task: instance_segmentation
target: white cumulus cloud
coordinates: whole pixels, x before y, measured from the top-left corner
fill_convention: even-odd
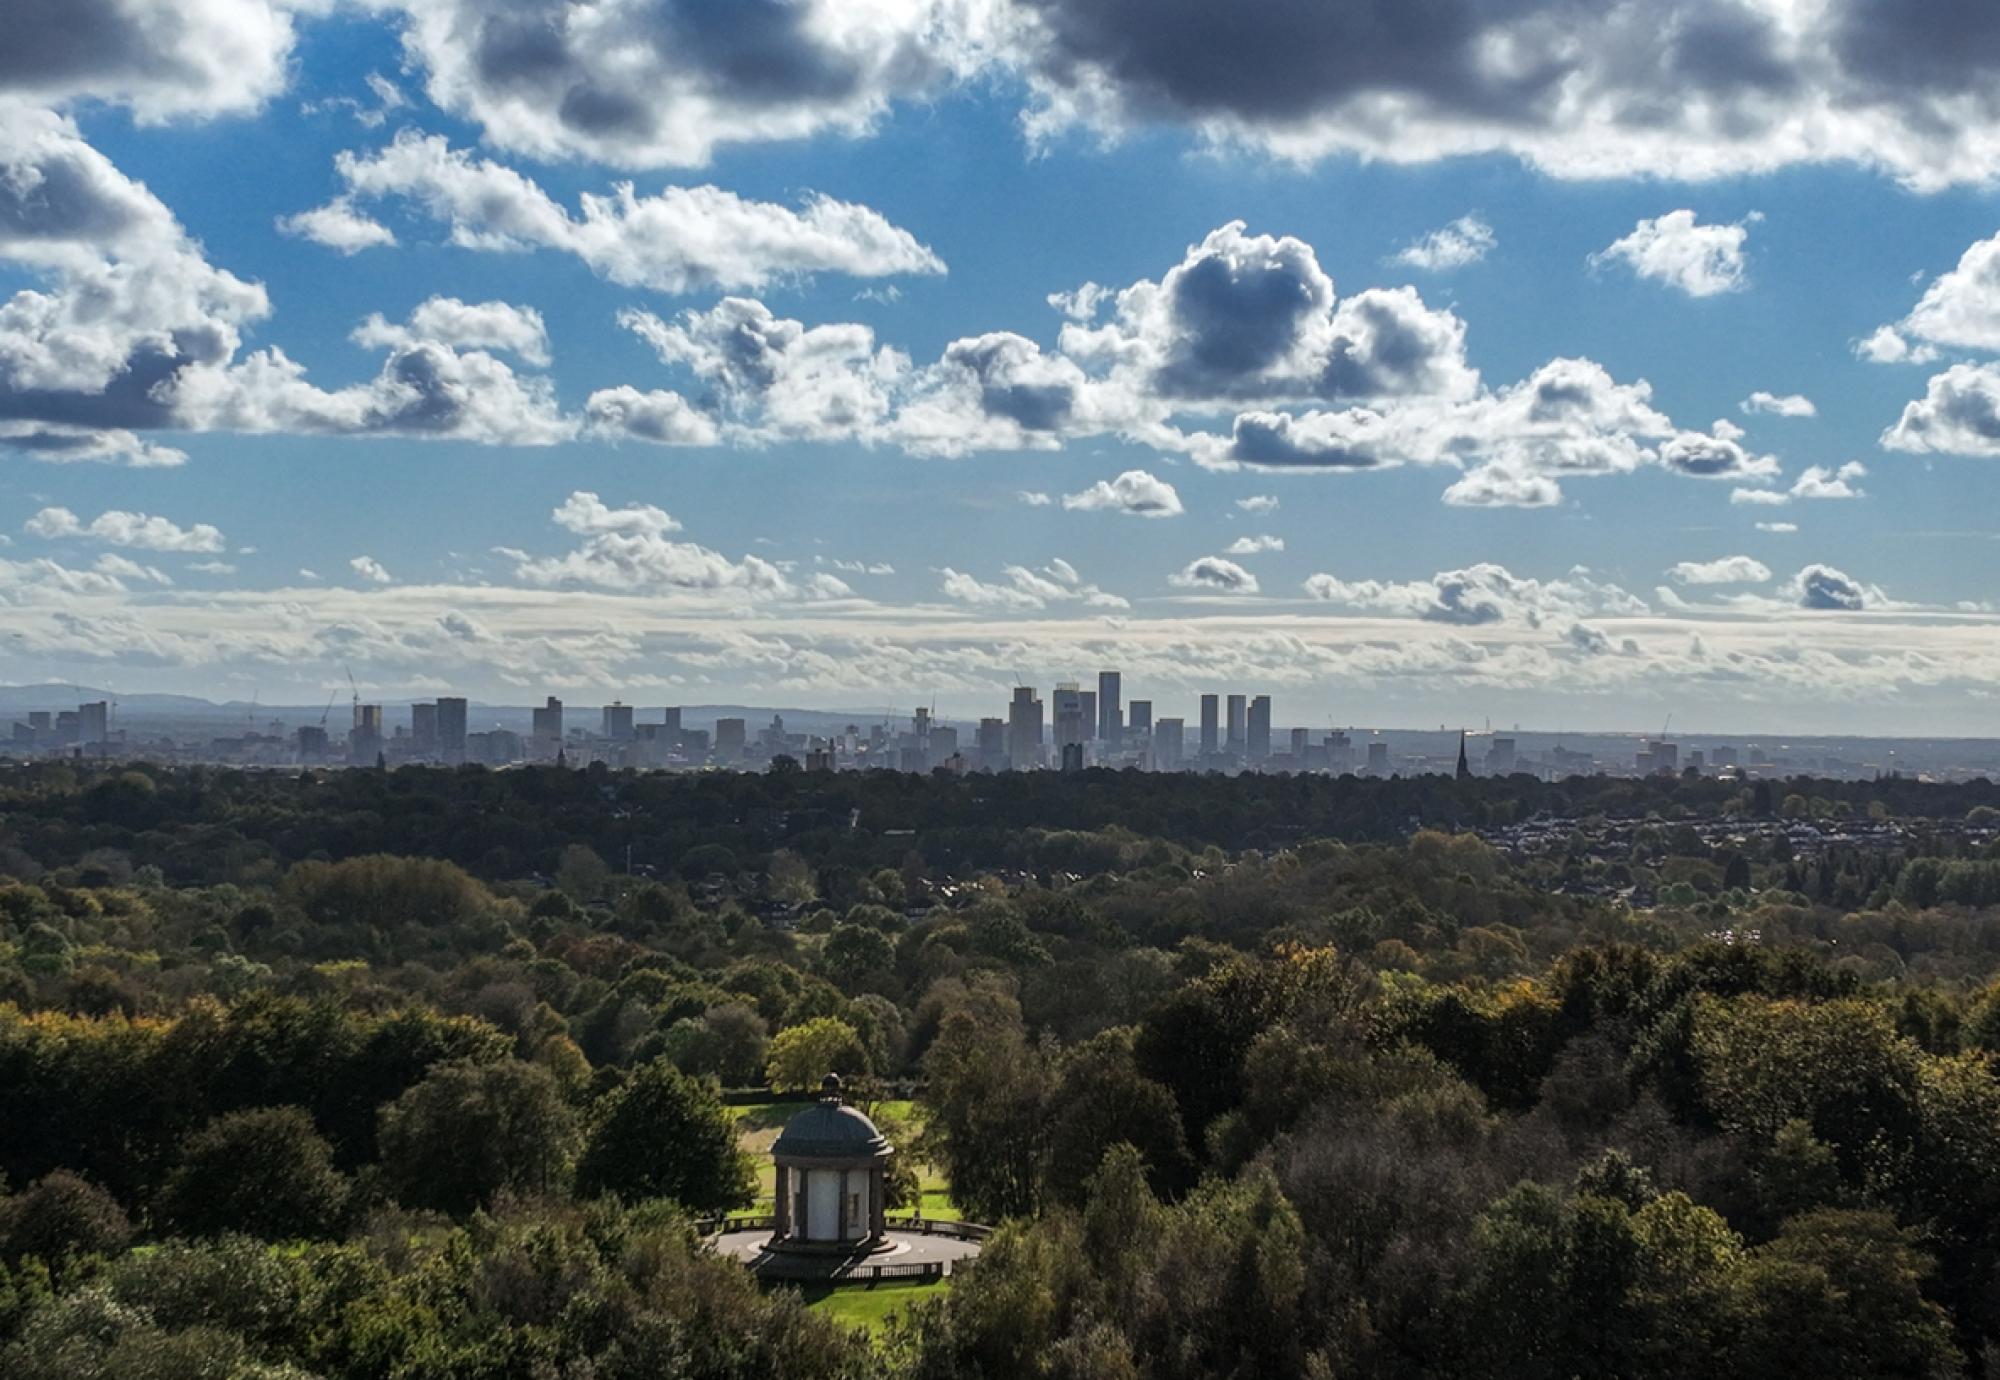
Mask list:
[[[1111,481],[1101,480],[1081,492],[1065,495],[1061,505],[1068,510],[1108,511],[1146,518],[1162,518],[1182,515],[1184,510],[1180,498],[1172,485],[1143,470],[1135,469],[1124,472]]]
[[[1638,222],[1633,231],[1592,256],[1593,265],[1620,261],[1640,278],[1661,282],[1694,297],[1707,297],[1741,290],[1748,284],[1744,249],[1751,223],[1759,218],[1754,214],[1742,223],[1701,225],[1692,210],[1683,209]]]

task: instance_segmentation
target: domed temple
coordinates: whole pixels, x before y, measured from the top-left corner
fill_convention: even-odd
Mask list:
[[[818,1101],[788,1121],[771,1149],[775,1168],[775,1228],[769,1244],[772,1249],[853,1253],[887,1246],[885,1176],[894,1149],[866,1114],[844,1102],[840,1077],[830,1072],[823,1080]]]
[[[710,1243],[718,1253],[737,1259],[761,1279],[856,1284],[885,1280],[940,1280],[950,1275],[954,1266],[976,1257],[991,1228],[976,1224],[903,1215],[892,1221],[887,1217],[887,1171],[895,1149],[867,1115],[845,1102],[839,1077],[830,1073],[823,1079],[818,1099],[788,1120],[772,1147],[776,1198],[772,1214],[716,1221]]]

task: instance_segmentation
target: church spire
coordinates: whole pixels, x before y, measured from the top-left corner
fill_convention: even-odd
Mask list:
[[[1456,767],[1456,778],[1461,781],[1469,780],[1472,776],[1468,761],[1465,730],[1461,730],[1461,734]]]

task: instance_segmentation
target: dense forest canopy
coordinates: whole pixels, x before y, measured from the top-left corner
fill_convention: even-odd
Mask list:
[[[2000,790],[1984,784],[1165,777],[1099,772],[978,778],[436,770],[286,774],[89,769],[53,763],[0,775],[0,1374],[126,1377],[795,1376],[1018,1377],[2000,1375]],[[975,1266],[871,1341],[705,1249],[702,1222],[759,1200],[732,1102],[810,1088],[833,1068],[891,1123],[897,1205],[934,1172],[964,1215],[1000,1227]],[[1545,819],[1533,847],[1508,830]]]

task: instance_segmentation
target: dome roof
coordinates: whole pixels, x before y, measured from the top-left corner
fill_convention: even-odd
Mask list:
[[[828,1075],[820,1100],[791,1118],[771,1148],[774,1157],[814,1159],[859,1159],[888,1157],[892,1147],[868,1116],[841,1101],[838,1078]]]

